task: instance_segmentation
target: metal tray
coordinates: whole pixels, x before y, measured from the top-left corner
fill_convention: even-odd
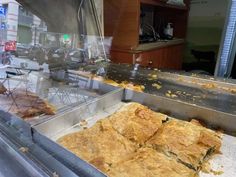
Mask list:
[[[1,149],[0,147],[1,154],[0,163],[1,167],[1,171],[0,176],[9,176],[13,177],[15,176],[22,177],[31,176],[38,177],[61,176],[65,176],[76,177],[81,176],[85,177],[104,176],[103,174],[98,172],[95,168],[81,160],[76,160],[79,165],[79,172],[69,169],[66,164],[61,163],[58,159],[54,158],[53,154],[46,151],[33,141],[32,134],[32,130],[29,124],[27,124],[22,120],[10,114],[0,110],[0,141]]]
[[[118,91],[114,91],[113,94],[110,94],[98,100],[84,105],[79,107],[74,108],[48,121],[33,127],[34,129],[34,134],[33,139],[48,151],[53,153],[60,158],[66,163],[73,165],[77,164],[75,160],[80,158],[74,156],[56,143],[55,143],[57,139],[69,133],[82,130],[82,128],[79,124],[81,120],[86,120],[88,123],[88,127],[92,126],[97,120],[104,118],[118,110],[121,106],[126,103],[121,100],[125,101],[129,100],[139,102],[143,104],[151,107],[153,110],[158,110],[159,105],[162,110],[165,106],[165,111],[169,111],[170,115],[178,115],[178,117],[183,116],[183,119],[192,118],[199,115],[200,117],[205,116],[205,120],[207,120],[213,125],[217,125],[224,120],[230,121],[234,124],[233,126],[228,125],[228,129],[235,129],[235,122],[236,119],[232,120],[230,115],[226,115],[223,113],[217,111],[218,117],[214,119],[211,119],[211,114],[216,115],[216,113],[212,110],[201,108],[191,107],[191,105],[186,105],[182,103],[175,103],[169,104],[173,101],[165,98],[155,96],[126,90],[126,94],[124,95],[122,90]],[[232,136],[224,134],[223,137],[223,144],[221,149],[222,153],[221,155],[217,155],[215,158],[210,161],[212,165],[213,170],[218,171],[223,171],[224,173],[216,176],[223,177],[230,177],[236,175],[236,163],[234,159],[236,159],[236,138]],[[214,177],[215,175],[211,174],[207,174],[201,173],[199,177]],[[227,124],[223,125],[227,128]],[[222,118],[223,120],[218,120]],[[179,105],[176,107],[174,106]]]
[[[132,84],[141,85],[145,87],[144,92],[155,95],[160,96],[168,97],[166,94],[170,91],[175,94],[176,97],[172,98],[174,100],[178,100],[187,103],[209,108],[231,114],[236,114],[236,94],[234,93],[236,89],[236,84],[235,80],[215,78],[209,76],[192,74],[191,73],[181,72],[169,73],[171,72],[164,72],[157,70],[150,70],[142,68],[138,68],[131,65],[121,64],[110,64],[105,68],[106,72],[105,77],[120,83],[124,81],[134,83]],[[69,73],[73,73],[74,77],[79,76],[84,72],[70,70]],[[92,69],[88,66],[84,74],[89,73]],[[153,84],[158,84],[160,88],[153,86]],[[97,70],[100,68],[97,66]]]
[[[28,76],[24,76],[29,80],[28,84],[22,83],[15,88],[25,90],[26,85],[29,85],[27,89],[31,92],[34,93],[54,106],[56,110],[56,115],[59,115],[65,111],[77,106],[88,103],[92,101],[96,100],[105,95],[115,90],[121,89],[92,79],[81,76],[75,78],[69,75],[67,75],[62,78],[55,80],[51,78],[47,75],[40,73],[33,73]],[[24,120],[29,123],[33,126],[39,124],[52,118],[53,116],[43,114],[29,119]],[[10,112],[8,108],[4,108],[0,102],[0,109]],[[17,84],[10,80],[12,86]],[[14,97],[14,92],[13,95]]]
[[[236,114],[232,113],[227,113],[223,111],[220,111],[210,107],[201,106],[194,104],[190,103],[186,103],[185,101],[176,100],[166,97],[144,93],[135,92],[130,90],[125,90],[124,99],[140,103],[147,106],[155,111],[161,112],[173,117],[180,119],[188,120],[195,119],[201,120],[203,122],[211,128],[224,130],[223,131],[227,134],[235,135],[236,131]]]

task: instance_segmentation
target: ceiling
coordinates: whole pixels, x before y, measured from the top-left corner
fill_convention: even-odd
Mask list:
[[[78,32],[77,11],[78,8],[81,0],[30,0],[15,0],[17,1],[26,9],[30,10],[33,13],[46,22],[49,31],[53,32],[64,33],[74,33]]]

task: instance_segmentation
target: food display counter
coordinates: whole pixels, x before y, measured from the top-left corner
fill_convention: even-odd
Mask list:
[[[67,155],[61,154],[62,150],[55,144],[52,142],[58,143],[57,140],[65,135],[83,130],[85,126],[88,128],[95,124],[99,120],[104,118],[112,114],[128,103],[123,101],[122,91],[119,91],[105,98],[101,98],[100,100],[75,108],[49,121],[34,127],[33,126],[34,132],[33,136],[37,142],[41,143],[41,147],[42,146],[50,152],[54,152],[55,153],[62,158]],[[235,137],[225,134],[224,133],[222,140],[221,154],[216,157],[210,161],[213,169],[217,172],[222,173],[222,174],[216,176],[234,176],[236,173],[235,169],[236,165],[234,161],[236,157],[235,150],[236,148]],[[146,105],[142,98],[143,93],[136,93],[130,100],[141,103]],[[156,98],[156,106],[154,100],[150,100],[152,103],[152,110],[158,110],[159,103]],[[205,177],[212,177],[216,175],[210,174],[200,173],[200,176]],[[86,121],[86,125],[82,125],[80,123]],[[194,107],[190,110],[196,113]],[[71,164],[70,158],[65,159],[63,160],[68,160]],[[71,163],[76,164],[76,158],[75,161]],[[186,116],[184,112],[182,117]],[[52,140],[49,144],[49,139]],[[58,148],[56,153],[55,150],[56,148]],[[163,99],[162,103],[166,101]]]
[[[236,113],[235,105],[236,91],[236,84],[235,80],[226,79],[228,80],[215,78],[208,76],[185,73],[186,72],[174,72],[137,68],[131,65],[115,64],[111,64],[105,67],[105,81],[105,82],[112,85],[124,87],[133,89],[132,87],[138,91],[164,97],[169,98],[176,101],[184,102],[188,104],[200,106],[232,114]],[[80,70],[87,71],[95,71],[99,68],[84,67]],[[68,71],[74,74],[76,73],[73,69]],[[104,79],[99,79],[103,81]]]
[[[21,145],[28,148],[23,154],[30,154],[29,160],[35,159],[46,167],[48,173],[60,176],[66,175],[63,170],[76,176],[105,176],[95,165],[88,164],[70,151],[63,147],[58,143],[58,139],[72,133],[79,132],[90,128],[98,121],[111,115],[118,111],[121,107],[133,102],[139,103],[146,106],[152,110],[166,115],[169,120],[175,119],[188,121],[195,119],[203,123],[209,129],[220,131],[222,136],[220,154],[215,155],[214,158],[210,159],[211,169],[208,173],[199,172],[199,176],[204,177],[211,177],[215,176],[224,177],[233,177],[236,173],[236,164],[234,160],[236,157],[236,145],[235,141],[236,123],[236,82],[228,80],[225,81],[204,76],[191,75],[180,73],[163,72],[158,70],[139,69],[126,65],[110,65],[104,66],[102,76],[98,76],[98,72],[99,68],[92,66],[82,67],[76,70],[69,70],[66,74],[61,77],[57,77],[57,84],[61,80],[73,81],[72,84],[75,88],[87,88],[77,90],[80,95],[89,95],[85,102],[75,102],[62,106],[55,100],[54,105],[59,105],[55,115],[49,116],[41,116],[29,119],[22,120],[2,111],[0,114],[2,131],[11,132],[17,132],[18,136],[12,135],[9,139],[21,137],[19,141],[27,140],[31,145]],[[47,156],[64,168],[58,169],[52,165],[47,165]],[[35,152],[34,146],[44,153],[43,156]],[[42,94],[42,98],[46,99],[49,94]],[[18,148],[17,150],[22,154],[22,149]],[[46,170],[39,165],[40,170]],[[40,81],[44,80],[40,74]],[[58,85],[54,86],[57,90]],[[65,91],[67,94],[72,92]],[[39,76],[39,72],[35,75]],[[53,100],[49,103],[53,104]],[[39,92],[43,90],[38,89]]]
[[[9,93],[4,94],[0,94],[0,108],[6,111],[17,115],[33,125],[43,122],[51,117],[68,109],[69,108],[95,100],[100,97],[114,90],[119,89],[113,86],[101,83],[97,81],[84,77],[72,77],[64,71],[60,71],[49,74],[41,72],[33,72],[22,78],[22,76],[18,76],[13,78],[9,78],[5,83],[6,90],[10,90]],[[45,106],[46,108],[41,111],[35,112],[31,114],[29,110],[33,110],[40,107]],[[52,108],[48,111],[47,107]]]

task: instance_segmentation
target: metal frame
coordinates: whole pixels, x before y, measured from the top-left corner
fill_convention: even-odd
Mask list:
[[[33,126],[37,131],[50,138],[56,139],[55,137],[59,134],[64,134],[64,132],[79,123],[80,121],[90,117],[96,117],[97,111],[105,110],[109,107],[111,107],[123,101],[128,102],[132,101],[134,102],[138,102],[147,106],[153,110],[164,113],[170,116],[185,120],[195,119],[199,119],[207,124],[210,128],[220,128],[229,134],[236,131],[236,115],[214,110],[212,109],[194,105],[180,101],[174,100],[166,97],[158,96],[146,93],[136,92],[131,90],[125,89],[117,90],[89,103],[80,105],[55,116],[54,118],[40,124]]]
[[[43,136],[39,134],[34,130],[28,124],[22,120],[6,112],[0,111],[0,143],[1,145],[0,152],[4,152],[4,154],[8,160],[12,160],[11,163],[4,163],[4,167],[14,172],[14,169],[17,170],[25,171],[25,173],[18,171],[16,177],[26,177],[25,174],[29,174],[28,176],[42,177],[53,176],[65,176],[76,177],[80,176],[87,177],[92,177],[96,176],[101,177],[105,177],[103,174],[87,163],[80,159],[71,156],[70,160],[76,159],[76,163],[72,164],[65,163],[66,156],[61,159],[58,157],[58,153],[60,154],[64,154],[63,151],[58,151],[56,143],[50,147],[56,147],[51,152],[44,149],[41,142],[43,140]],[[52,142],[48,141],[46,145],[51,145]],[[3,160],[1,155],[1,161],[5,161]],[[13,165],[18,165],[19,169],[18,167]],[[15,160],[12,159],[15,158]]]
[[[152,94],[135,92],[130,90],[126,90],[125,99],[126,100],[128,100],[141,103],[142,104],[146,105],[156,111],[164,113],[172,117],[185,120],[197,119],[200,120],[208,125],[209,127],[218,129],[218,128],[222,129],[229,134],[235,133],[236,129],[236,115],[234,114],[226,113],[221,111],[217,111],[213,109],[195,105],[181,101],[177,100],[175,100],[165,97],[153,95]]]
[[[222,35],[221,43],[220,45],[218,57],[216,66],[215,71],[215,76],[218,77],[222,77],[229,78],[232,71],[233,64],[235,59],[236,49],[236,17],[232,14],[233,12],[236,13],[236,1],[234,0],[230,0],[229,2],[228,9],[226,17],[224,29]],[[231,39],[233,40],[229,41],[228,41],[231,36],[232,37]],[[230,23],[232,19],[232,24],[230,24]],[[230,25],[234,25],[235,26],[230,26]],[[233,32],[232,30],[233,28]]]
[[[21,120],[6,113],[0,112],[0,131],[3,126],[14,127],[18,131],[18,135],[12,136],[8,139],[15,139],[20,142],[22,138],[27,140],[30,144],[22,145],[29,147],[29,150],[34,159],[38,161],[42,165],[47,167],[46,170],[56,169],[55,170],[60,177],[71,172],[72,176],[81,175],[86,177],[95,176],[105,177],[102,173],[91,166],[70,152],[60,146],[56,143],[50,140],[51,139],[55,141],[59,136],[68,133],[72,128],[78,130],[82,128],[78,125],[80,121],[87,118],[91,118],[89,125],[93,125],[98,118],[102,118],[101,114],[97,115],[98,112],[104,112],[104,117],[112,113],[110,107],[117,105],[123,101],[136,101],[148,106],[154,110],[166,113],[170,116],[187,120],[193,118],[201,119],[202,120],[212,127],[221,127],[228,133],[232,132],[236,130],[236,115],[226,113],[180,101],[175,100],[161,96],[158,96],[146,93],[141,93],[125,89],[116,89],[111,91],[111,86],[98,82],[96,85],[102,84],[102,90],[109,90],[109,93],[90,102],[82,104],[59,113],[55,116],[30,126]],[[11,128],[4,128],[2,131],[9,135],[13,132]],[[176,74],[164,73],[161,77],[172,76],[176,75]],[[191,79],[192,77],[187,77],[184,79]]]
[[[190,118],[203,118],[208,123],[208,126],[222,126],[229,130],[236,130],[236,115],[231,115],[216,111],[176,101],[170,99],[149,94],[136,92],[129,90],[119,90],[88,104],[82,105],[64,113],[48,121],[33,127],[33,139],[38,143],[40,143],[43,148],[49,152],[56,154],[57,158],[61,159],[65,163],[76,166],[81,159],[76,156],[56,143],[57,139],[69,133],[74,133],[72,132],[83,130],[83,127],[79,124],[81,120],[86,120],[88,124],[87,127],[94,125],[96,121],[106,117],[118,110],[124,103],[122,101],[133,101],[141,103],[148,106],[154,110],[162,111],[166,112],[169,111],[169,118],[175,117],[176,118],[181,118],[187,120]],[[223,135],[222,146],[222,155],[212,160],[211,163],[215,166],[224,165],[224,168],[228,170],[222,176],[232,176],[235,172],[236,163],[233,162],[236,155],[234,150],[229,150],[230,148],[234,149],[236,146],[234,137],[227,135]],[[211,174],[198,175],[210,177],[216,176]],[[99,172],[98,176],[100,176]]]
[[[52,176],[63,176],[78,177],[78,175],[71,170],[65,165],[55,158],[53,154],[50,154],[40,147],[40,145],[34,142],[32,136],[32,130],[30,126],[22,120],[6,112],[0,111],[0,144],[4,145],[1,150],[7,156],[8,160],[11,160],[11,163],[5,164],[3,165],[13,172],[13,169],[25,171],[23,174],[19,171],[17,172],[16,176],[21,177],[25,177],[25,173],[29,176],[41,177]],[[14,164],[19,166],[17,168]],[[88,176],[84,175],[86,177],[92,177]],[[2,157],[1,155],[1,160],[3,160]]]
[[[86,1],[85,0],[81,0],[80,4],[78,8],[78,23],[83,25],[79,25],[79,34],[81,35],[80,38],[83,36],[82,40],[84,41],[87,34],[86,23],[85,17],[83,16],[87,15],[82,11],[86,8],[89,8],[91,11],[91,15],[93,18],[95,24],[94,28],[96,28],[97,34],[101,43],[104,56],[106,61],[108,61],[107,55],[105,49],[104,43],[104,39],[103,30],[98,16],[96,6],[94,0],[90,0]]]

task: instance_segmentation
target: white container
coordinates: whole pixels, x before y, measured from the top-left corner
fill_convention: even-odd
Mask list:
[[[173,30],[172,23],[168,23],[166,28],[164,30],[164,34],[169,36],[173,37]]]
[[[168,4],[181,6],[185,6],[185,4],[183,0],[168,0],[167,3]]]

